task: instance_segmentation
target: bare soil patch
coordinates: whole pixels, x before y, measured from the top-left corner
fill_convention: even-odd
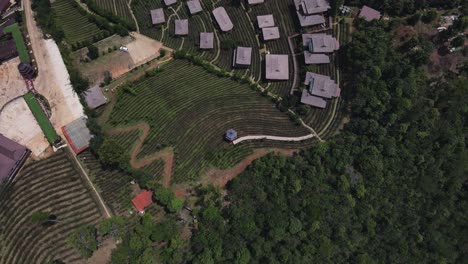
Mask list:
[[[45,151],[49,148],[49,144],[38,124],[23,98],[21,97],[8,103],[0,114],[0,133],[4,134],[7,137],[21,144],[26,146],[31,150],[33,155],[37,157],[42,157],[46,154]]]
[[[111,237],[102,242],[102,244],[98,249],[98,250],[94,252],[92,256],[88,259],[87,263],[90,264],[97,264],[110,263],[111,255],[112,251],[118,246],[116,244]]]
[[[207,183],[210,183],[216,186],[224,187],[227,183],[246,169],[253,161],[270,153],[274,153],[276,155],[280,155],[287,156],[291,157],[297,150],[276,149],[259,149],[254,151],[254,153],[245,158],[241,163],[232,168],[224,170],[216,169],[209,169],[204,173]]]
[[[24,95],[28,91],[24,80],[18,71],[17,67],[20,63],[19,57],[17,57],[0,64],[0,109],[8,102],[13,99],[19,96]]]

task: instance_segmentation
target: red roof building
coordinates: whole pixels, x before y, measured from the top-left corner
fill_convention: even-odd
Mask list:
[[[144,210],[145,208],[153,203],[152,198],[152,191],[146,190],[139,194],[134,198],[133,197],[132,202],[135,207],[139,213],[144,213]]]

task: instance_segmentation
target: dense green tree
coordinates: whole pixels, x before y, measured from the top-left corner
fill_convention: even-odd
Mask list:
[[[33,213],[30,218],[31,222],[37,224],[42,224],[46,223],[49,219],[50,215],[51,216],[50,212],[38,211],[37,211]]]
[[[90,59],[93,60],[99,57],[99,49],[94,45],[89,45],[88,47],[87,45],[88,53],[89,54],[87,54]]]
[[[99,149],[98,154],[100,160],[103,164],[108,166],[115,167],[121,166],[125,167],[129,160],[129,156],[125,148],[122,147],[119,143],[114,140],[110,139],[106,139],[103,143]]]
[[[68,244],[80,253],[80,255],[86,259],[90,257],[97,248],[97,244],[96,229],[94,226],[83,226],[73,232],[68,238]]]

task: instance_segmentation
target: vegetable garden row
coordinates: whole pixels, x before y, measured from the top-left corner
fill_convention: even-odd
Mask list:
[[[101,219],[101,215],[95,202],[82,181],[80,176],[65,152],[59,152],[48,158],[27,164],[16,178],[14,182],[9,184],[0,195],[0,263],[48,263],[56,260],[60,260],[65,263],[78,263],[83,261],[78,253],[67,245],[67,237],[77,228],[84,225],[96,225]],[[48,212],[57,217],[57,223],[47,226],[39,224],[33,224],[30,219],[31,214],[38,211]]]
[[[276,109],[275,105],[266,98],[251,90],[247,84],[243,85],[226,78],[220,78],[206,72],[203,68],[192,65],[184,60],[177,60],[164,66],[164,71],[153,77],[136,84],[133,88],[136,92],[136,96],[126,94],[117,102],[107,123],[115,127],[129,126],[137,122],[146,121],[151,128],[150,135],[146,138],[138,158],[142,158],[160,150],[162,146],[174,146],[175,159],[173,180],[179,182],[196,178],[201,168],[208,165],[214,158],[220,149],[226,148],[226,154],[236,156],[236,152],[243,147],[232,146],[223,140],[224,134],[228,129],[233,128],[237,130],[240,136],[262,134],[293,137],[306,135],[310,131],[293,123],[287,115]],[[234,160],[240,161],[241,157]]]

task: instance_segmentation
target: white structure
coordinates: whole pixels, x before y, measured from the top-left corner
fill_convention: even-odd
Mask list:
[[[186,2],[189,9],[190,14],[194,15],[195,14],[200,12],[203,11],[201,4],[199,0],[190,0]]]
[[[257,20],[259,28],[271,27],[275,26],[274,18],[273,15],[265,15],[261,16],[257,16]]]
[[[160,9],[155,9],[150,11],[152,23],[153,25],[158,24],[164,23],[165,21],[165,17],[163,8],[158,8]]]
[[[179,36],[188,35],[189,31],[188,19],[183,19],[181,20],[175,20],[175,35]]]
[[[214,45],[214,33],[212,32],[201,32],[200,35],[200,49],[213,49]]]
[[[279,28],[277,27],[269,27],[267,28],[262,28],[263,39],[266,41],[270,40],[279,39],[280,37]]]
[[[215,8],[212,12],[221,30],[225,32],[229,31],[233,29],[233,24],[231,20],[224,7],[217,7],[219,8]]]
[[[267,54],[265,58],[265,67],[266,71],[265,76],[267,80],[288,80],[289,78],[289,55],[271,54]]]

